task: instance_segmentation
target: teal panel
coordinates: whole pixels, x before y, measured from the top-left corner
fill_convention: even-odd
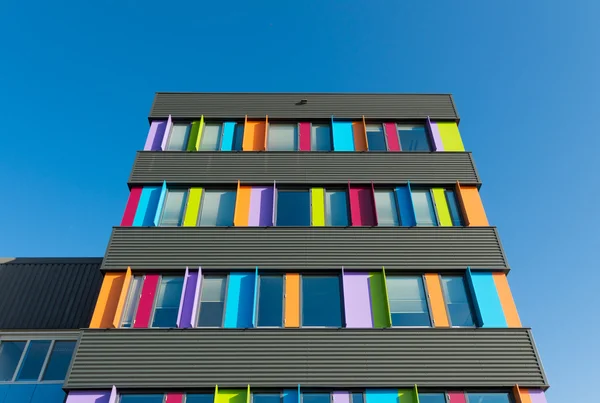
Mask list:
[[[354,138],[353,131],[352,122],[336,122],[332,120],[333,146],[333,151],[354,151]]]
[[[232,151],[235,127],[236,123],[234,122],[225,122],[223,125],[223,130],[221,146],[221,151]]]
[[[401,226],[416,226],[416,219],[410,189],[408,185],[406,186],[400,186],[395,189],[396,196],[400,213]]]
[[[163,181],[163,183],[157,205],[155,216],[153,221],[154,225],[154,226],[158,226],[160,221],[162,210],[164,203],[166,197],[167,189],[166,181]]]
[[[9,386],[8,384],[0,384],[0,403],[6,403],[6,402],[5,398],[8,392]]]
[[[7,392],[5,396],[5,403],[31,403],[31,399],[35,391],[37,384],[10,384]]]
[[[284,390],[283,393],[283,403],[299,403],[299,394],[297,389],[290,389],[288,390]]]
[[[160,195],[160,187],[144,187],[142,191],[136,212],[133,223],[133,226],[152,226],[154,223],[154,218]]]
[[[491,272],[472,272],[468,269],[467,274],[468,282],[474,300],[480,327],[507,327],[507,323],[505,318],[500,299],[498,295],[495,283]]]
[[[62,389],[62,384],[38,384],[31,400],[31,403],[63,403],[66,396],[65,392]]]
[[[398,389],[366,389],[366,403],[398,403],[399,398]]]
[[[254,296],[255,279],[254,272],[248,273],[235,273],[230,273],[227,288],[227,294],[225,306],[225,315],[224,328],[252,328],[252,316]]]

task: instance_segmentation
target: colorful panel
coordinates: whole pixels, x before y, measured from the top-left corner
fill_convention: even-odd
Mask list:
[[[153,121],[151,123],[149,131],[145,145],[143,151],[160,151],[162,142],[167,124],[167,121]]]
[[[447,395],[450,403],[466,403],[466,400],[465,393],[461,391],[458,391],[454,392],[447,392]]]
[[[398,403],[399,391],[396,389],[366,389],[366,403]]]
[[[153,220],[154,226],[159,226],[159,224],[167,192],[167,188],[166,181],[163,181],[163,186],[162,184],[160,195],[157,204],[156,212]]]
[[[265,151],[266,131],[266,121],[246,121],[244,128],[244,133],[242,147],[243,151]]]
[[[299,122],[299,151],[311,151],[311,122]]]
[[[180,311],[178,317],[178,328],[191,328],[193,325],[193,317],[194,303],[196,299],[196,290],[198,279],[198,270],[189,270],[187,267],[185,276],[182,296],[180,304]]]
[[[229,275],[229,279],[227,287],[227,297],[225,305],[226,309],[225,313],[224,328],[253,328],[252,321],[254,294],[255,278],[255,273],[240,273],[234,272]]]
[[[149,274],[145,276],[137,311],[134,324],[134,328],[148,328],[152,311],[154,299],[160,275],[154,274]]]
[[[252,187],[250,193],[250,197],[248,221],[247,226],[273,226],[273,211],[274,207],[273,203],[274,197],[274,187]]]
[[[367,151],[368,149],[366,134],[366,128],[364,122],[353,122],[352,124],[354,143],[354,151]]]
[[[432,188],[433,197],[436,208],[438,220],[440,226],[452,226],[452,220],[450,214],[449,208],[447,202],[445,193],[445,189],[441,188]]]
[[[241,186],[238,181],[238,185],[236,197],[236,203],[234,217],[234,226],[248,226],[249,218],[249,211],[251,199],[251,191],[253,189],[249,186]]]
[[[373,327],[378,328],[385,328],[390,327],[390,315],[386,293],[387,293],[383,272],[371,272],[368,279],[370,294],[371,312],[373,320]]]
[[[169,136],[170,136],[173,124],[171,115],[169,115],[167,121],[165,128],[165,130],[161,143],[161,150],[166,150]]]
[[[132,226],[134,221],[135,216],[138,206],[142,191],[142,187],[133,187],[130,192],[124,214],[120,226]]]
[[[499,272],[492,273],[494,281],[508,327],[522,327],[515,303],[508,283],[506,274]]]
[[[529,394],[526,389],[522,389],[517,385],[516,384],[513,388],[513,392],[515,399],[517,403],[532,403],[532,401]]]
[[[214,403],[246,403],[247,399],[247,389],[219,389],[215,396]]]
[[[467,274],[467,279],[469,284],[472,289],[472,294],[474,297],[476,309],[478,312],[478,316],[481,320],[480,327],[508,327],[506,322],[492,273],[488,272],[472,272],[468,269]]]
[[[191,188],[188,193],[187,203],[185,211],[183,226],[196,226],[197,224],[200,207],[202,196],[203,188]]]
[[[349,392],[341,391],[334,391],[332,394],[332,399],[333,403],[350,403],[350,394]]]
[[[425,283],[433,318],[434,326],[437,327],[449,327],[450,325],[446,309],[446,305],[444,300],[440,278],[437,273],[427,273],[424,275],[425,279]]]
[[[107,272],[104,276],[103,282],[97,301],[90,325],[90,328],[112,328],[115,315],[126,273],[121,272],[117,273]]]
[[[198,308],[198,303],[200,296],[203,276],[201,267],[199,267],[198,270],[197,277],[196,286],[194,294],[194,298],[192,306],[191,323],[191,327],[194,327],[198,314],[197,310]]]
[[[223,125],[223,130],[221,146],[221,151],[232,151],[233,147],[234,134],[235,130],[236,122],[225,122]]]
[[[296,273],[289,273],[285,275],[285,304],[284,311],[285,309],[284,323],[286,328],[292,327],[296,328],[300,326],[300,276]]]
[[[184,394],[182,393],[167,393],[165,399],[165,403],[183,403]]]
[[[547,399],[546,399],[544,391],[540,390],[535,390],[529,389],[528,392],[529,395],[531,400],[531,403],[547,403]]]
[[[65,403],[108,403],[110,396],[111,392],[108,390],[104,391],[70,391],[68,394],[67,399]]]
[[[201,150],[200,149],[201,140],[205,124],[204,123],[204,118],[202,115],[199,124],[198,135],[197,135],[194,149],[197,151]]]
[[[29,403],[63,403],[65,400],[65,393],[62,388],[62,384],[37,384],[33,395]]]
[[[388,151],[401,151],[401,148],[398,135],[397,128],[395,123],[391,122],[392,123],[384,123],[384,130],[387,141],[388,147]]]
[[[465,151],[465,150],[458,128],[457,123],[453,122],[440,122],[436,123],[439,133],[441,139],[443,144],[444,151]]]
[[[256,318],[257,310],[258,285],[259,279],[258,267],[256,267],[254,275],[254,289],[253,293],[252,314],[252,326],[253,328],[257,327],[257,316]],[[249,389],[249,384],[248,387]]]
[[[197,144],[198,137],[201,132],[202,127],[200,121],[194,121],[191,125],[189,137],[187,146],[186,150],[189,151],[198,151]]]
[[[412,199],[411,195],[410,186],[406,185],[407,186],[400,186],[395,189],[396,196],[400,212],[401,226],[416,226],[416,218]]]
[[[299,394],[297,389],[285,389],[287,390],[283,390],[283,403],[299,403]]]
[[[431,121],[428,116],[427,121],[427,130],[429,134],[431,142],[433,146],[434,151],[444,151],[444,148],[437,124],[432,122]]]
[[[418,396],[414,389],[401,389],[399,390],[398,391],[398,399],[397,403],[418,403]]]
[[[459,198],[467,226],[487,226],[489,225],[479,192],[476,186],[465,186],[460,184],[457,186]]]
[[[354,151],[354,140],[353,127],[351,122],[334,122],[332,119],[333,149],[335,151]]]
[[[371,309],[370,277],[370,273],[343,272],[343,289],[346,326],[346,328],[373,328],[373,317]]]
[[[376,226],[376,221],[374,199],[373,193],[371,187],[350,187],[350,205],[352,226]]]
[[[125,276],[121,290],[120,296],[117,305],[113,321],[113,327],[117,328],[119,327],[123,311],[129,290],[132,278],[132,272],[129,266],[126,272]]]
[[[311,226],[325,226],[325,195],[324,188],[311,188]]]
[[[159,200],[161,191],[161,188],[157,187],[143,187],[138,206],[133,222],[133,226],[153,226],[155,215]]]

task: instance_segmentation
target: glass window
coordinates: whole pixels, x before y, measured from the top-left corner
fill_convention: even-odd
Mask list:
[[[364,403],[364,396],[362,392],[355,392],[351,393],[351,403]]]
[[[202,206],[199,219],[199,226],[233,226],[234,213],[236,198],[236,191],[230,190],[205,190],[202,199]]]
[[[209,275],[203,277],[202,284],[199,312],[198,327],[221,327],[223,323],[226,282],[227,278],[226,276],[213,276]]]
[[[419,403],[446,403],[446,397],[444,393],[420,393],[418,394],[419,398]]]
[[[132,277],[131,283],[123,312],[123,316],[121,324],[121,327],[125,328],[129,328],[133,327],[135,317],[140,297],[143,281],[143,276],[136,275]]]
[[[298,149],[298,145],[297,124],[269,124],[269,128],[267,150],[272,151],[294,151]]]
[[[213,403],[214,401],[214,394],[210,393],[207,393],[203,394],[187,394],[186,396],[185,403]]]
[[[163,403],[164,398],[164,394],[138,394],[132,395],[128,394],[121,396],[120,403]]]
[[[402,151],[412,152],[413,151],[432,151],[431,147],[425,127],[422,125],[398,125],[398,132]]]
[[[326,124],[311,124],[311,151],[331,151],[332,147],[331,130],[330,125]]]
[[[259,278],[258,310],[257,314],[258,326],[275,327],[281,327],[283,320],[283,275],[261,275]]]
[[[471,403],[512,403],[508,393],[467,393],[468,402]]]
[[[444,275],[442,278],[442,283],[444,295],[450,320],[452,326],[475,326],[470,303],[463,276],[448,276]]]
[[[431,193],[429,189],[417,189],[412,191],[412,197],[416,216],[417,226],[437,226],[437,220],[433,204]]]
[[[379,124],[375,125],[366,125],[367,136],[368,148],[369,151],[387,151],[386,141],[382,125]]]
[[[347,191],[326,191],[325,196],[325,218],[327,226],[349,226],[348,213],[348,208]]]
[[[281,403],[281,394],[279,393],[256,393],[252,394],[252,403]]]
[[[221,144],[222,124],[205,124],[202,135],[201,139],[200,148],[201,151],[218,151]]]
[[[445,194],[450,213],[453,226],[462,226],[463,224],[459,206],[458,203],[455,192],[452,190],[446,189]]]
[[[330,394],[328,393],[302,393],[302,402],[300,403],[330,403],[331,399]]]
[[[315,276],[303,275],[301,284],[302,290],[302,326],[316,326],[341,327],[342,321],[341,305],[340,286],[338,276]]]
[[[277,209],[276,226],[310,226],[310,196],[308,190],[300,190],[296,191],[277,191]]]
[[[378,226],[398,226],[400,222],[397,207],[395,195],[393,191],[389,190],[375,190],[375,202],[377,214]]]
[[[185,203],[187,194],[187,190],[168,190],[165,199],[162,215],[160,222],[160,226],[181,226],[183,214],[185,207]]]
[[[153,320],[151,327],[176,327],[177,318],[178,314],[182,290],[183,284],[183,276],[162,276],[158,289],[155,304]]]
[[[26,341],[4,341],[0,343],[0,381],[12,381],[15,371],[26,346]]]
[[[233,151],[242,151],[243,138],[244,132],[244,124],[242,123],[236,123],[234,133],[232,148]]]
[[[65,379],[73,354],[76,345],[76,341],[55,341],[51,353],[50,358],[45,370],[43,377],[43,381],[61,381]]]
[[[422,279],[422,276],[388,276],[387,281],[388,293],[393,326],[431,326],[430,318]]]
[[[16,379],[18,381],[37,381],[40,375],[41,370],[47,356],[51,341],[47,340],[35,340],[30,342],[27,351],[26,351],[24,360]]]
[[[190,124],[173,124],[170,136],[168,142],[167,147],[167,151],[184,151],[187,147],[187,143],[191,126]]]

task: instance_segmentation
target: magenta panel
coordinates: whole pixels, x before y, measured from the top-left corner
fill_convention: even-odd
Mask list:
[[[344,304],[346,323],[346,328],[373,328],[373,322],[370,296],[369,277],[368,273],[346,272],[343,272],[343,286]]]
[[[166,396],[166,398],[165,403],[182,403],[183,401],[183,393],[168,393]]]
[[[252,187],[251,192],[249,211],[248,226],[273,226],[274,202],[274,191],[273,187]]]
[[[466,400],[464,392],[447,392],[448,397],[449,399],[449,403],[466,403]]]
[[[352,226],[375,226],[376,224],[374,197],[371,187],[356,187],[350,186],[350,205]]]
[[[444,150],[441,138],[438,127],[436,123],[431,122],[430,118],[428,116],[427,121],[427,127],[434,147],[434,151],[444,151]]]
[[[141,195],[142,191],[142,187],[135,187],[131,189],[124,214],[122,219],[121,226],[132,226],[135,216]]]
[[[148,328],[154,299],[160,275],[156,274],[150,274],[145,276],[140,299],[136,316],[134,326],[134,328]]]
[[[350,396],[349,392],[336,391],[332,393],[333,401],[333,403],[350,403]]]
[[[161,150],[161,145],[164,137],[165,131],[167,125],[167,121],[152,121],[144,148],[144,151],[157,151]]]
[[[541,390],[533,390],[529,389],[528,392],[532,403],[547,403],[546,396],[545,398],[545,393]]]
[[[384,123],[384,130],[386,135],[388,147],[388,151],[401,151],[401,146],[399,140],[396,124],[392,122],[390,123]]]
[[[311,151],[311,122],[300,122],[299,125],[299,151]]]

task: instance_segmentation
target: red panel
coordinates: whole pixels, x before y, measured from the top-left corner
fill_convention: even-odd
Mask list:
[[[388,151],[401,151],[401,147],[399,141],[396,125],[395,123],[384,123],[384,128],[386,135],[388,146]]]
[[[166,397],[165,403],[182,403],[183,401],[183,393],[168,393]]]
[[[350,200],[351,218],[352,226],[375,226],[376,224],[374,197],[371,187],[354,187],[350,186]]]
[[[299,151],[311,151],[311,126],[310,122],[300,122],[299,125]]]
[[[134,328],[148,328],[153,304],[160,275],[156,274],[149,275],[146,275],[145,277],[137,312],[134,324]]]
[[[142,187],[135,187],[131,189],[130,193],[124,214],[122,219],[121,226],[132,226],[142,191]]]
[[[450,403],[466,403],[466,400],[464,392],[447,392],[448,397]]]

